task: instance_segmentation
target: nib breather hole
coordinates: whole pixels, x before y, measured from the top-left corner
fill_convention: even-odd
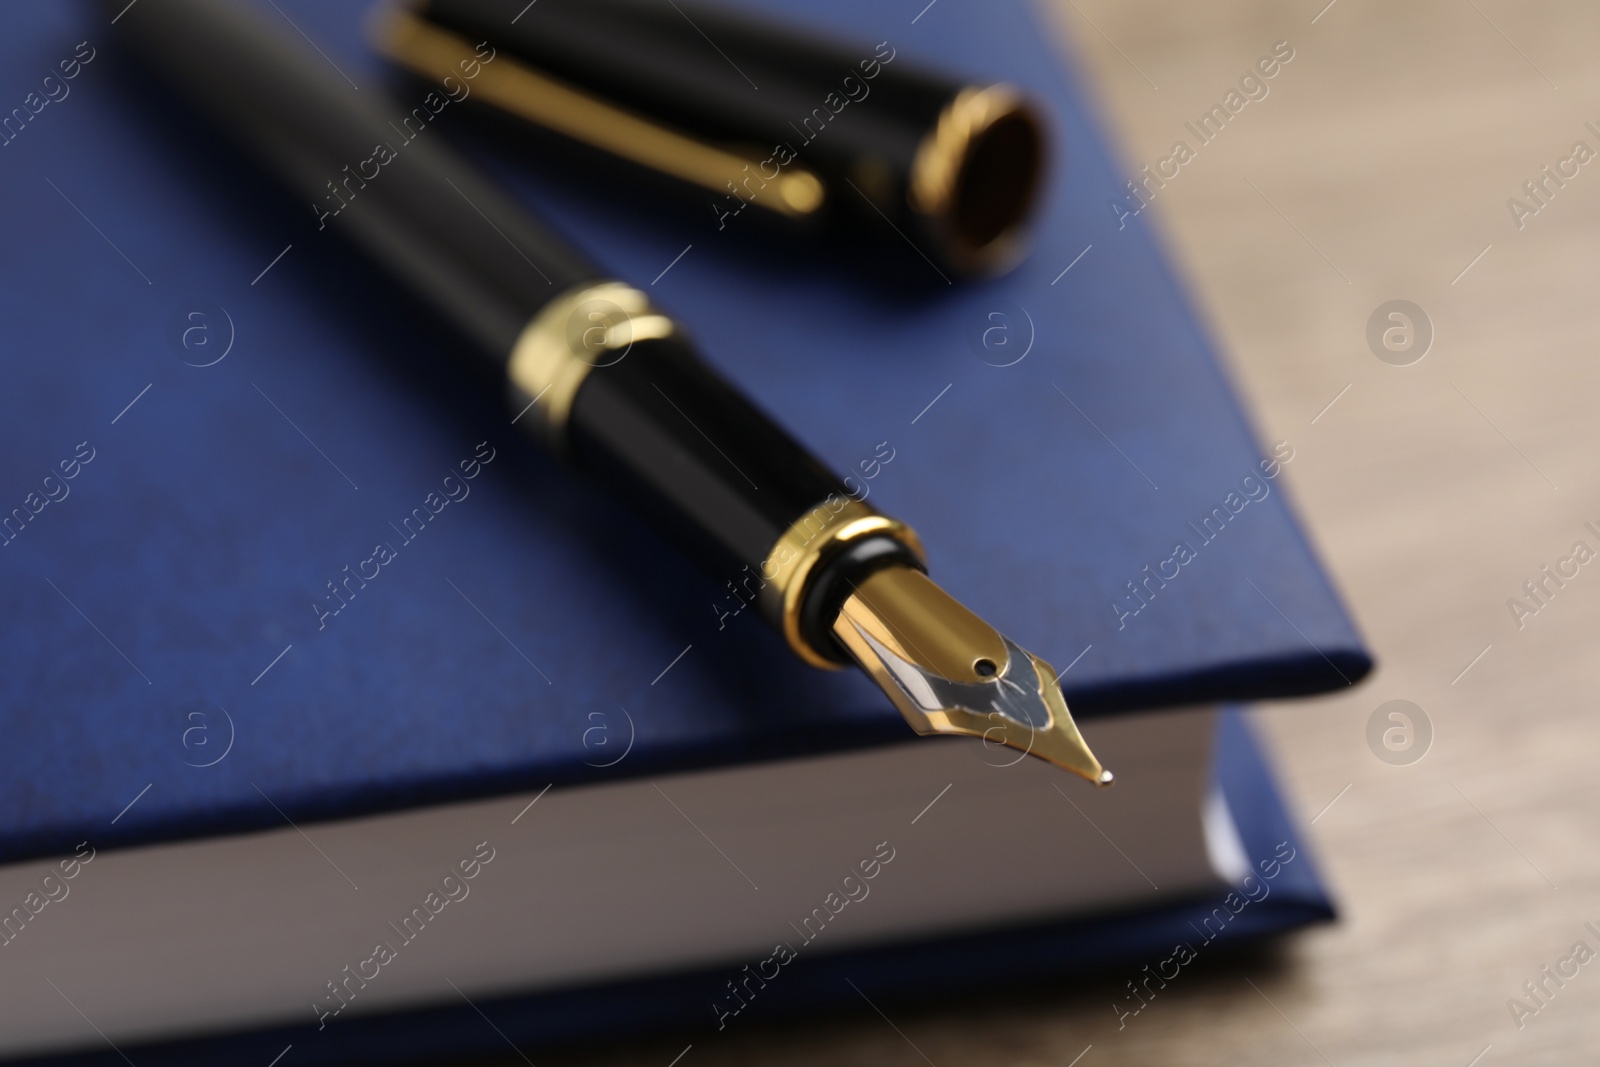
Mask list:
[[[987,658],[980,658],[974,662],[974,669],[980,677],[989,678],[997,674],[998,669],[995,663],[991,660]]]

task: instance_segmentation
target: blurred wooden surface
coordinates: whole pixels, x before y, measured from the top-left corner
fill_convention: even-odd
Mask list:
[[[1505,202],[1581,139],[1600,150],[1600,69],[1593,61],[1600,7],[1576,0],[1525,6],[1509,0],[1303,0],[1045,0],[1062,47],[1096,91],[1131,169],[1156,160],[1277,41],[1289,40],[1296,58],[1155,201],[1156,220],[1215,330],[1264,438],[1296,445],[1290,490],[1383,665],[1359,690],[1331,699],[1263,707],[1255,714],[1274,751],[1285,787],[1343,907],[1343,921],[1256,956],[1200,963],[1119,1033],[1112,1009],[1116,975],[977,1008],[869,1013],[794,1030],[752,1030],[690,1053],[681,1067],[745,1064],[1128,1065],[1590,1064],[1600,1057],[1600,966],[1586,967],[1519,1031],[1506,1002],[1568,951],[1600,911],[1600,710],[1597,705],[1600,566],[1586,567],[1519,631],[1505,602],[1581,539],[1600,549],[1582,523],[1600,519],[1600,362],[1594,358],[1600,251],[1600,161],[1587,166],[1518,231]],[[1427,357],[1405,368],[1379,362],[1364,339],[1369,314],[1394,297],[1419,303],[1437,332]],[[1397,697],[1420,705],[1436,731],[1431,752],[1412,766],[1385,765],[1367,748],[1366,721],[1378,704]],[[558,1062],[666,1065],[680,1049],[665,1044]]]

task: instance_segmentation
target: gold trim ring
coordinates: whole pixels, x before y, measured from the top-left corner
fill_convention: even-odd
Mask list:
[[[1013,264],[1023,248],[1024,231],[1039,191],[1046,153],[1046,134],[1043,119],[1015,88],[1002,84],[962,89],[942,111],[934,127],[925,135],[914,157],[907,194],[910,208],[927,219],[951,262],[964,272],[1000,271]]]
[[[646,294],[619,281],[588,282],[557,297],[538,312],[518,337],[507,366],[508,398],[512,410],[528,414],[536,424],[536,431],[557,454],[564,453],[567,421],[578,390],[592,369],[613,365],[626,356],[633,343],[672,336],[676,324],[653,309]]]
[[[915,532],[903,522],[882,515],[858,500],[837,493],[823,500],[792,524],[773,546],[761,568],[762,585],[758,600],[763,616],[781,632],[790,648],[807,663],[826,669],[840,669],[843,665],[815,650],[802,636],[800,616],[810,579],[822,561],[844,545],[871,536],[887,536],[906,546],[920,563],[925,562],[924,550]]]

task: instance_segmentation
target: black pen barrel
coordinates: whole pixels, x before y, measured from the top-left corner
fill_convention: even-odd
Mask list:
[[[122,38],[184,98],[209,116],[306,204],[320,226],[346,236],[474,340],[482,362],[503,377],[516,426],[585,469],[681,539],[731,593],[719,619],[753,604],[802,658],[823,667],[847,661],[829,628],[856,582],[885,565],[921,566],[921,548],[911,530],[865,506],[836,475],[696,356],[678,325],[652,307],[644,292],[599,274],[426,130],[429,97],[413,112],[394,112],[379,93],[350,85],[329,57],[305,46],[249,5],[225,0],[138,0],[118,21]],[[467,85],[493,58],[489,52],[464,64],[454,86]]]
[[[202,112],[306,205],[307,216],[319,229],[340,230],[452,323],[499,369],[529,319],[555,296],[598,274],[594,267],[457,156],[428,128],[435,117],[471,88],[466,74],[401,103],[350,81],[333,60],[284,37],[270,12],[230,0],[114,0],[102,8],[120,17],[114,28],[150,70],[182,99]]]

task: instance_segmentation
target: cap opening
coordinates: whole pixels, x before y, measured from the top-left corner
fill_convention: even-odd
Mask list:
[[[1046,154],[1046,136],[1041,120],[1015,89],[1001,85],[965,88],[951,100],[919,148],[912,170],[909,197],[911,207],[930,221],[948,264],[965,273],[1006,269],[1014,260],[1037,197]]]
[[[1009,235],[1026,219],[1032,208],[1042,164],[1043,146],[1039,126],[1029,113],[1019,110],[1003,114],[974,136],[956,181],[951,222],[958,241],[976,253]]]

